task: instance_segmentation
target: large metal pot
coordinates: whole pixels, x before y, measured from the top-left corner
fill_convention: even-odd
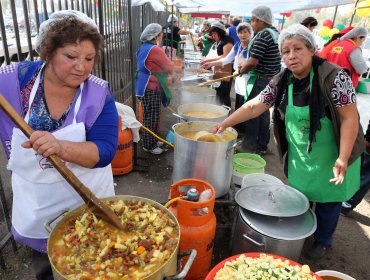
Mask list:
[[[240,207],[238,217],[233,230],[232,245],[233,254],[245,252],[264,252],[279,255],[294,260],[298,260],[306,237],[310,236],[316,229],[316,219],[315,215],[309,207],[309,202],[306,196],[299,191],[287,185],[277,183],[275,184],[262,184],[245,186],[235,194],[235,200]]]
[[[187,262],[183,269],[179,274],[175,275],[177,271],[177,266],[179,251],[179,243],[178,241],[176,248],[173,252],[168,260],[154,272],[150,275],[143,279],[147,280],[180,279],[185,277],[196,255],[196,251],[194,250],[185,253],[179,254],[184,256],[190,254]],[[59,228],[63,226],[67,221],[71,217],[82,211],[86,208],[86,204],[84,204],[70,211],[69,210],[65,210],[49,220],[45,222],[45,227],[50,233],[48,240],[47,247],[49,253],[50,251],[50,247]],[[166,208],[160,204],[152,200],[145,198],[133,196],[123,195],[118,196],[110,197],[101,200],[113,201],[120,200],[128,200],[141,201],[145,203],[149,203],[153,205],[157,208],[167,213],[176,224],[178,228],[180,228],[177,220],[173,214]],[[48,256],[51,263],[53,274],[55,280],[61,280],[68,279],[59,271],[58,271],[52,262],[52,260],[48,252]],[[51,224],[62,216],[64,213],[64,216],[58,223],[54,228],[51,228]],[[178,232],[178,240],[180,240],[180,229]]]
[[[185,86],[181,88],[181,91],[179,95],[179,104],[197,103],[201,103],[216,104],[216,95],[214,90],[210,88],[206,87],[192,86]]]
[[[174,154],[173,181],[175,182],[182,179],[195,178],[204,180],[211,184],[216,190],[216,197],[220,197],[229,192],[232,174],[232,156],[236,147],[237,133],[233,128],[226,129],[236,135],[235,138],[227,142],[204,142],[192,140],[182,136],[184,132],[193,131],[211,131],[212,127],[217,123],[214,122],[186,122],[173,125],[174,136]]]
[[[180,118],[185,120],[188,121],[204,121],[221,122],[227,118],[231,109],[230,107],[223,105],[218,105],[203,103],[191,103],[187,104],[183,104],[179,106],[178,105],[177,111]],[[204,112],[215,113],[220,116],[216,117],[208,117],[210,118],[200,117],[190,116],[187,114],[192,112]]]
[[[316,217],[310,208],[305,214],[293,217],[279,217],[267,216],[251,212],[240,207],[240,213],[237,219],[232,239],[232,254],[236,254],[246,252],[264,252],[279,255],[297,261],[301,254],[305,238],[313,234],[316,229]]]

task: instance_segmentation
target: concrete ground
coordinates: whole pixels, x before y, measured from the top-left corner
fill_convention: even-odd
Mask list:
[[[302,256],[298,262],[308,264],[315,271],[327,269],[340,271],[348,274],[359,280],[366,280],[370,279],[369,263],[368,259],[370,251],[370,192],[353,213],[346,217],[340,217],[339,225],[334,236],[334,246],[325,257],[317,261],[312,261]],[[164,204],[167,200],[169,187],[172,183],[172,171],[174,163],[173,156],[173,150],[169,147],[167,152],[161,155],[154,155],[143,152],[140,143],[138,149],[138,160],[133,172],[120,176],[115,176],[114,180],[116,184],[116,193],[120,195],[134,195],[149,198]],[[233,215],[233,208],[226,197],[217,200],[215,210],[217,218],[217,224],[213,255],[213,265],[230,256],[229,245]],[[18,253],[14,254],[8,244],[4,253],[7,266],[6,270],[0,270],[0,279],[22,279],[27,280],[34,279],[30,263],[30,251],[23,246],[19,246]],[[274,141],[271,139],[269,147],[269,154],[263,157],[267,162],[265,173],[271,174],[286,182],[286,179],[282,171],[282,166],[277,155]],[[11,205],[11,189],[9,181],[9,173],[5,169],[6,161],[1,151],[0,163],[0,173],[4,186],[9,206]],[[160,128],[161,134],[164,138],[172,126],[178,120],[169,109],[164,109],[162,122]],[[366,125],[369,118],[370,95],[358,94],[358,105],[361,110],[362,121]],[[183,97],[183,87],[174,88],[174,99],[171,106],[175,111]],[[3,221],[1,219],[0,237],[3,237],[6,231]],[[303,253],[308,245],[312,243],[312,239],[308,237]],[[207,90],[201,89],[200,91],[207,95]]]

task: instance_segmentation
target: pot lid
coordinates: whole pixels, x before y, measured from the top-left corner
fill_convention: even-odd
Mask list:
[[[282,184],[263,184],[259,185],[252,185],[244,187],[237,192],[235,196],[235,201],[243,208],[251,211],[257,213],[270,216],[283,217],[289,217],[301,215],[307,211],[309,207],[309,202],[307,198],[304,194],[292,187]]]
[[[274,176],[264,173],[253,173],[244,175],[242,181],[242,186],[240,187],[245,187],[254,185],[273,184],[284,184],[281,180]]]
[[[256,231],[262,234],[272,238],[286,240],[296,240],[303,239],[309,236],[315,232],[317,226],[316,221],[315,213],[310,209],[304,213],[304,214],[292,217],[277,217],[261,215],[244,209],[239,207],[242,220],[247,224]]]

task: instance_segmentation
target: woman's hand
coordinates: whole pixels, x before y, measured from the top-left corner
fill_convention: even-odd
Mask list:
[[[202,64],[201,63],[202,68],[207,69],[211,68],[213,66],[212,62],[206,62]]]
[[[332,182],[336,184],[336,185],[341,184],[343,183],[344,177],[345,177],[348,165],[348,161],[345,161],[339,158],[338,158],[335,163],[333,169],[334,178],[330,179],[330,182]]]
[[[221,123],[214,125],[211,130],[211,132],[215,134],[218,133],[222,133],[227,127],[226,128],[223,124],[222,126],[222,123]]]
[[[61,142],[56,139],[52,134],[46,131],[36,131],[31,134],[31,135],[30,139],[22,144],[23,149],[24,148],[32,148],[39,154],[46,158],[51,155],[55,154],[61,157],[62,149]]]

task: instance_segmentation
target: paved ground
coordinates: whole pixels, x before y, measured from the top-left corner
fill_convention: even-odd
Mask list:
[[[309,264],[314,271],[326,269],[338,270],[349,274],[359,280],[370,280],[369,263],[368,259],[370,251],[370,193],[365,199],[349,217],[341,217],[334,239],[333,249],[321,260],[314,262],[302,257],[299,262]],[[139,159],[135,171],[148,165],[147,172],[134,171],[126,175],[115,177],[116,188],[117,194],[135,195],[149,198],[162,203],[167,201],[169,187],[172,182],[173,152],[170,148],[164,155],[156,156],[146,153],[139,147],[138,152]],[[0,279],[20,279],[29,280],[34,278],[30,264],[30,251],[23,246],[19,246],[19,252],[15,255],[8,244],[4,253],[8,269],[0,271]],[[226,206],[220,206],[218,202],[215,209],[218,221],[215,241],[213,265],[230,255],[228,248],[230,237],[230,227],[232,219],[231,208]],[[281,164],[278,158],[273,140],[271,140],[269,148],[270,153],[264,157],[267,163],[265,172],[286,181],[281,169]],[[0,175],[3,180],[7,198],[11,202],[11,190],[9,182],[9,174],[5,169],[6,162],[2,153],[0,153]],[[368,122],[370,111],[370,95],[359,95],[359,107],[361,111],[361,116],[368,116],[363,118],[363,124]],[[164,109],[161,130],[162,136],[166,136],[173,123],[177,123],[177,118],[173,117],[168,109]],[[182,97],[181,90],[176,90],[175,98],[171,106],[175,109]],[[1,220],[0,237],[4,237],[5,231],[3,220]],[[313,241],[309,238],[306,242],[307,246]]]

